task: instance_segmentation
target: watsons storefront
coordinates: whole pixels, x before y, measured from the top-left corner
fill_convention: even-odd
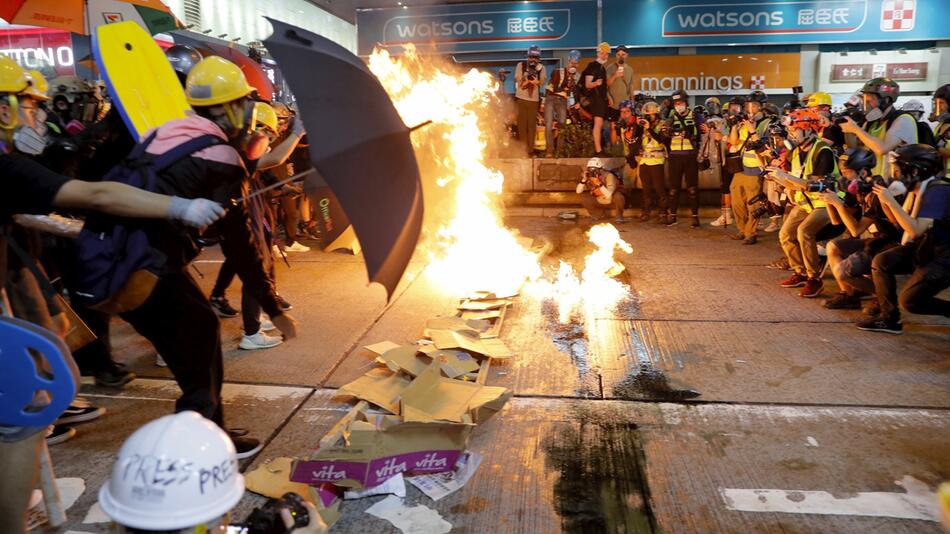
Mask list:
[[[449,56],[453,61],[495,71],[511,71],[531,44],[542,46],[544,62],[550,66],[562,65],[570,48],[582,49],[586,62],[593,58],[595,45],[601,41],[629,47],[638,90],[661,95],[682,87],[696,96],[743,94],[759,88],[778,97],[777,102],[789,97],[793,87],[801,85],[806,92],[824,90],[841,96],[854,90],[839,77],[831,80],[830,56],[870,54],[901,54],[905,63],[928,63],[926,81],[907,78],[921,73],[917,66],[883,71],[903,81],[913,91],[928,91],[950,80],[950,68],[941,69],[944,48],[950,38],[950,29],[937,14],[948,6],[940,0],[729,0],[718,2],[700,2],[695,0],[605,1],[517,2],[357,10],[358,53],[366,56],[378,45],[398,54],[410,43],[421,52]],[[900,58],[890,58],[890,64],[901,64]],[[882,64],[862,59],[861,64]],[[513,90],[509,77],[506,88]]]

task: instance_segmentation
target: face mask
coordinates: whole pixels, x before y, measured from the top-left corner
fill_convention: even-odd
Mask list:
[[[862,99],[862,107],[865,112],[866,120],[869,122],[874,122],[884,117],[884,113],[876,103],[876,99],[870,95],[864,95]]]
[[[29,127],[22,127],[17,129],[13,135],[13,142],[15,149],[21,153],[32,156],[38,156],[43,153],[47,145],[47,139],[45,135],[33,128]]]
[[[575,72],[577,71],[576,67],[572,66],[568,68],[568,72],[571,74],[577,73]]]
[[[678,114],[682,114],[686,112],[686,107],[687,106],[678,104],[674,106],[674,108]]]

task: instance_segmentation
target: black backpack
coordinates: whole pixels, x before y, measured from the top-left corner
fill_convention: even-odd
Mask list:
[[[921,121],[916,121],[917,127],[917,133],[918,143],[925,144],[937,148],[937,141],[932,129],[928,123]]]

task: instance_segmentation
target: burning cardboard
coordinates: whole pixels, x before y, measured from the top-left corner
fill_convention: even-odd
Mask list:
[[[360,409],[353,418],[333,430],[321,441],[321,445],[309,460],[300,460],[295,463],[291,481],[314,485],[328,482],[348,488],[368,488],[377,486],[397,474],[432,474],[452,470],[466,446],[473,427],[472,425],[437,422],[424,423],[403,421],[399,416],[369,413]]]
[[[502,408],[514,392],[506,388],[485,386],[478,384],[445,378],[441,374],[440,361],[433,361],[432,365],[422,373],[401,393],[401,412],[405,422],[433,422],[444,421],[469,424],[479,423],[485,421]]]
[[[515,356],[500,339],[482,339],[480,335],[468,331],[434,330],[431,335],[436,347],[440,349],[459,349],[480,354],[495,359],[507,359]]]

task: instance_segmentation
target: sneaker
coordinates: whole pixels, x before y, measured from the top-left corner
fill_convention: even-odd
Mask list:
[[[792,288],[801,287],[805,285],[808,280],[807,276],[797,273],[793,273],[790,277],[783,281],[778,284],[782,287],[787,288]]]
[[[621,216],[618,216],[615,220],[615,224],[624,224],[628,222],[629,221],[625,218]]]
[[[867,318],[875,318],[881,315],[881,309],[879,304],[877,301],[873,301],[868,307],[864,309],[864,313]]]
[[[71,404],[59,417],[55,422],[56,425],[74,424],[93,420],[105,414],[107,409],[90,405],[87,402],[82,405]]]
[[[294,308],[293,306],[279,294],[277,294],[276,297],[279,306],[282,311],[288,311]]]
[[[677,216],[675,215],[669,215],[667,218],[666,222],[666,226],[672,226],[677,225],[678,221],[677,220]]]
[[[771,262],[767,266],[767,268],[774,269],[786,270],[790,270],[790,266],[787,257],[783,256]]]
[[[717,219],[709,223],[710,226],[717,227],[727,226],[726,220],[726,218],[725,214],[721,214]]]
[[[825,301],[824,306],[827,309],[861,309],[860,299],[856,297],[843,292],[839,292],[833,297]]]
[[[276,330],[275,326],[272,322],[265,314],[261,313],[259,317],[260,329],[264,332]]]
[[[902,333],[902,325],[899,320],[889,320],[879,316],[861,321],[856,324],[856,327],[860,330],[867,331],[884,332],[898,335]]]
[[[823,283],[820,279],[814,278],[809,278],[800,291],[799,296],[805,298],[813,298],[817,297],[821,294],[823,287]]]
[[[116,365],[114,369],[105,370],[95,374],[95,383],[97,386],[111,388],[121,388],[136,378],[136,374]]]
[[[244,334],[239,344],[239,349],[250,350],[254,350],[272,348],[284,343],[281,337],[267,335],[262,331],[260,331],[255,334],[250,336]]]
[[[770,218],[770,222],[763,230],[768,233],[773,233],[778,231],[781,229],[780,218]]]
[[[167,364],[161,355],[156,353],[155,365],[159,367],[165,368],[168,367]]]
[[[45,440],[48,446],[58,444],[66,441],[75,436],[77,432],[75,428],[63,425],[50,425],[47,429]]]
[[[750,235],[750,236],[742,240],[742,244],[745,245],[753,245],[759,242],[759,237],[754,235]]]
[[[310,247],[306,246],[299,242],[293,242],[295,243],[284,248],[285,252],[307,252],[311,250]]]
[[[226,297],[222,296],[216,296],[209,299],[211,305],[217,315],[223,318],[232,318],[237,316],[239,312],[238,310],[232,307]]]
[[[229,436],[234,444],[236,451],[236,456],[238,460],[249,458],[255,455],[262,450],[263,445],[259,440],[236,433],[229,432]]]
[[[698,216],[693,216],[692,218],[690,228],[695,229],[700,228],[701,226],[700,220]]]

